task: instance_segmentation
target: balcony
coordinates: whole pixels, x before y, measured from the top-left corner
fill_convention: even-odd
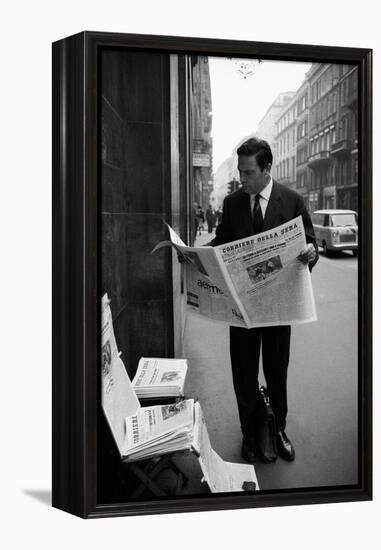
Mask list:
[[[331,160],[330,151],[321,151],[309,157],[308,162],[308,166],[313,169],[319,168],[326,165],[330,163],[332,159]]]
[[[332,144],[331,149],[331,155],[336,156],[349,155],[351,151],[353,148],[353,142],[352,140],[344,139]]]

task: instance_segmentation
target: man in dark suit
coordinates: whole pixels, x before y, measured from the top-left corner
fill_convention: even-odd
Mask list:
[[[238,168],[242,187],[234,193],[226,197],[224,201],[222,219],[216,230],[216,236],[210,244],[215,246],[250,236],[273,228],[301,215],[303,220],[306,235],[307,247],[299,254],[299,261],[309,265],[310,271],[318,259],[318,252],[311,220],[302,197],[294,191],[274,181],[271,176],[271,168],[273,159],[270,146],[266,141],[251,137],[238,148]],[[289,358],[291,326],[279,326],[248,329],[230,326],[230,351],[233,379],[243,436],[242,455],[245,460],[251,463],[256,461],[256,422],[259,399],[258,379],[259,359],[261,347],[263,368],[267,388],[277,423],[277,444],[279,456],[290,461],[295,459],[294,447],[285,433],[287,410],[287,373]]]

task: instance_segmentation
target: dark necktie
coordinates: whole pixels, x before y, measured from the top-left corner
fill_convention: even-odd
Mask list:
[[[263,218],[262,211],[259,200],[260,200],[260,195],[259,193],[255,196],[255,200],[253,210],[253,222],[254,234],[259,234],[262,230],[263,222]]]

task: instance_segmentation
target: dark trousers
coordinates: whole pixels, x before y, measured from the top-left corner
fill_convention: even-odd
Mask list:
[[[287,372],[289,360],[291,326],[278,326],[247,329],[237,327],[230,327],[230,350],[234,388],[236,395],[243,436],[255,436],[255,429],[259,399],[258,378],[260,350],[262,346],[262,354],[263,370],[270,401],[275,415],[278,431],[285,430],[287,411]]]

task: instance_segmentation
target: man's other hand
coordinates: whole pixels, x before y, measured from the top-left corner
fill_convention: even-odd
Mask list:
[[[310,263],[314,261],[316,257],[316,250],[314,246],[310,243],[302,250],[297,258],[304,264],[306,264]]]

